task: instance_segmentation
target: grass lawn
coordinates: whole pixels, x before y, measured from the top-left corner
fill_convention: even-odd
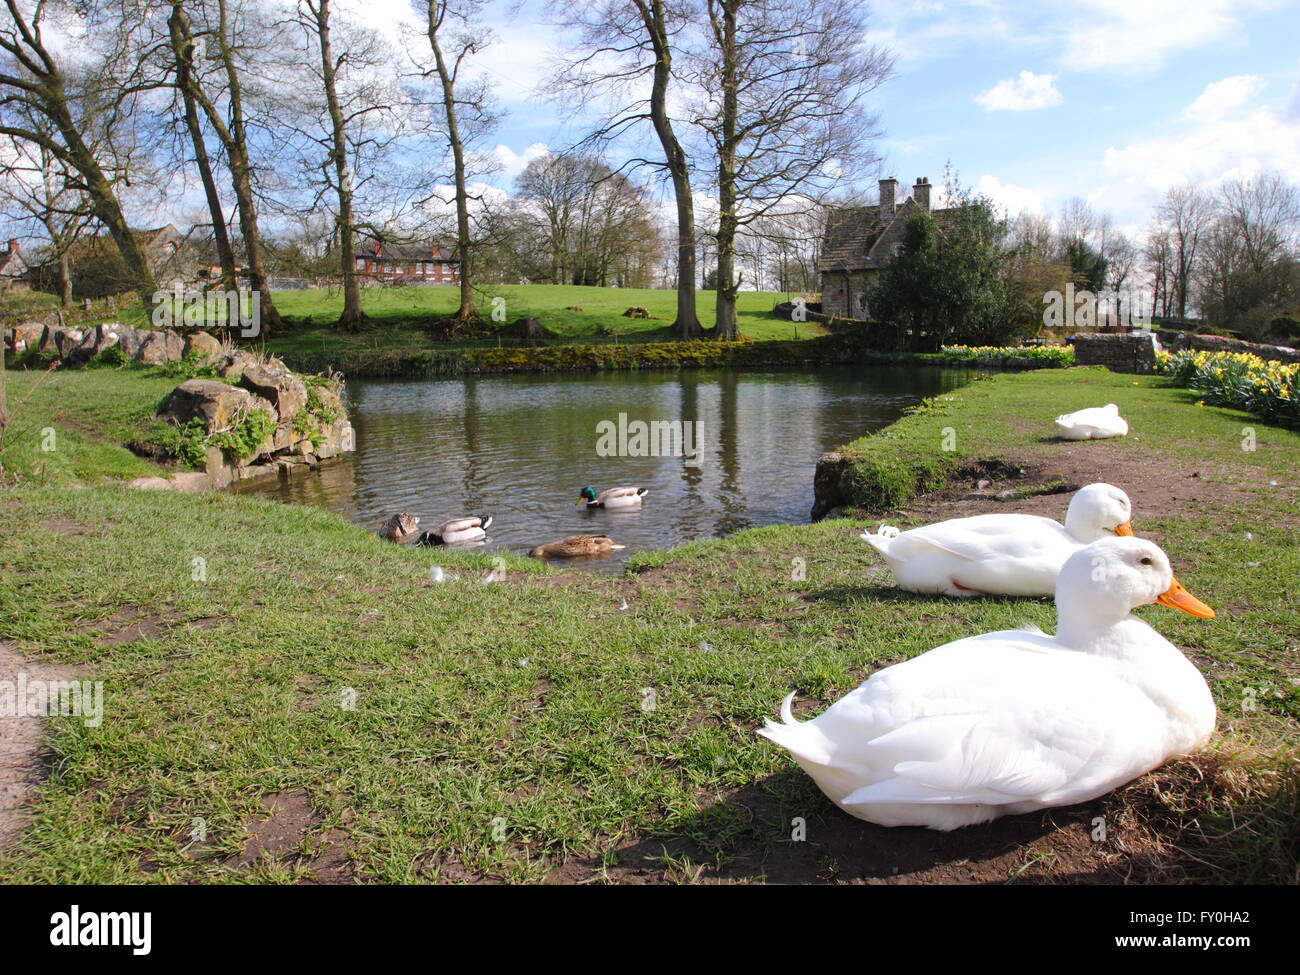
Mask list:
[[[27,482],[49,485],[92,484],[107,480],[125,480],[159,473],[159,467],[125,450],[122,445],[144,437],[155,423],[154,414],[159,401],[181,382],[156,368],[134,368],[118,369],[34,371],[7,371],[5,377],[12,423],[7,435],[2,459],[6,472]]]
[[[497,340],[491,337],[449,344],[430,337],[423,326],[431,316],[452,314],[458,306],[459,291],[452,286],[380,287],[362,289],[363,306],[372,323],[354,333],[341,333],[331,327],[342,310],[342,293],[332,290],[275,291],[274,301],[290,327],[266,340],[268,350],[279,354],[314,353],[368,349],[416,350],[496,346]],[[675,315],[676,291],[661,289],[625,289],[552,285],[491,285],[479,294],[479,309],[486,318],[498,307],[506,325],[521,317],[537,317],[561,342],[594,343],[667,341],[672,338],[669,329]],[[743,291],[738,295],[738,320],[741,333],[752,340],[805,338],[825,333],[816,323],[793,323],[773,316],[773,305],[788,298],[784,293]],[[18,295],[0,297],[0,319],[21,319],[24,313],[55,305],[52,295]],[[84,323],[113,320],[135,327],[152,327],[143,307],[125,300],[117,311],[97,308]],[[709,328],[714,320],[715,292],[698,291],[697,309],[701,322]],[[629,307],[645,307],[653,318],[635,319],[622,317]]]
[[[1282,764],[1300,720],[1296,665],[1300,436],[1194,400],[1159,380],[1066,369],[980,380],[888,430],[881,441],[911,452],[939,450],[937,432],[951,426],[972,460],[1006,456],[1026,472],[997,479],[1062,515],[1065,497],[1033,494],[1035,486],[1111,473],[1134,496],[1136,529],[1166,547],[1182,582],[1221,614],[1203,622],[1154,606],[1139,611],[1206,671],[1222,713],[1212,758],[1185,760],[1097,802],[945,833],[874,828],[836,810],[782,751],[753,734],[789,689],[800,689],[799,714],[813,714],[878,668],[966,635],[1030,623],[1055,627],[1049,600],[925,598],[898,593],[850,520],[764,528],[637,557],[627,579],[609,579],[509,558],[506,580],[483,586],[487,557],[391,546],[329,513],[241,496],[133,492],[118,486],[73,487],[51,467],[0,493],[6,543],[0,551],[0,647],[37,669],[59,665],[104,683],[105,718],[96,729],[68,717],[50,723],[53,757],[28,830],[0,854],[0,875],[15,882],[539,881],[758,881],[1084,882],[1155,879],[1297,880],[1295,766]],[[1124,440],[1063,446],[1042,440],[1044,418],[1096,399],[1120,402],[1135,434]],[[911,498],[900,524],[960,505],[960,486]],[[107,386],[102,434],[131,428],[131,397]],[[75,417],[91,415],[91,392],[68,389]],[[1087,839],[1097,814],[1112,824],[1106,845]],[[460,577],[437,585],[428,576],[435,563]],[[1240,450],[1244,425],[1255,427],[1258,450]],[[790,842],[793,818],[806,819],[807,841]]]

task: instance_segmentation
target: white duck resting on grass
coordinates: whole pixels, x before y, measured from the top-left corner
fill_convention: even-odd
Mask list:
[[[1070,557],[1062,570],[1056,595],[1059,623],[1054,637],[1035,630],[1004,631],[958,640],[881,671],[812,720],[800,723],[791,714],[792,693],[781,706],[782,723],[768,722],[758,733],[786,748],[829,798],[852,816],[885,826],[911,825],[946,830],[1049,807],[1069,805],[1094,799],[1180,755],[1190,754],[1204,745],[1215,727],[1216,709],[1204,677],[1179,650],[1129,611],[1155,601],[1206,619],[1215,614],[1176,582],[1165,554],[1152,541],[1123,537],[1098,540]]]
[[[1103,439],[1124,436],[1129,432],[1128,422],[1120,416],[1118,406],[1112,403],[1100,408],[1088,408],[1056,417],[1055,423],[1058,435],[1066,440],[1086,440]]]
[[[1048,596],[1055,591],[1057,577],[1066,559],[1085,545],[1110,535],[1132,535],[1130,498],[1119,488],[1104,483],[1092,483],[1075,493],[1068,506],[1064,525],[1043,516],[1012,513],[995,513],[948,520],[902,532],[891,526],[881,526],[877,533],[860,535],[885,558],[900,588],[912,592],[964,597],[983,595]]]
[[[463,517],[448,521],[431,531],[426,531],[419,540],[419,544],[428,546],[439,545],[454,545],[480,542],[486,540],[486,531],[493,521],[492,516]]]

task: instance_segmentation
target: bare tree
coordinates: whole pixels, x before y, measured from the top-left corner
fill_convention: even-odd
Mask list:
[[[221,268],[221,288],[235,291],[238,287],[234,256],[226,224],[226,220],[199,114],[195,66],[196,56],[200,48],[195,42],[188,17],[182,3],[173,3],[167,24],[175,74],[175,87],[181,98],[183,124],[191,146],[208,208],[218,262]]]
[[[487,34],[476,22],[482,10],[483,0],[426,0],[426,35],[435,65],[428,74],[436,79],[439,104],[451,155],[456,221],[456,247],[460,277],[459,305],[449,331],[454,334],[461,326],[480,318],[475,302],[475,244],[470,205],[478,202],[469,187],[469,152],[474,141],[489,132],[495,123],[487,82],[466,78],[462,73],[466,60],[483,48]]]
[[[1169,288],[1172,299],[1172,308],[1177,317],[1186,317],[1199,247],[1215,217],[1215,208],[1212,200],[1197,189],[1189,185],[1169,189],[1156,209],[1157,221],[1167,236],[1169,248],[1168,263]]]
[[[659,145],[662,159],[633,158],[628,165],[649,165],[667,174],[672,184],[676,215],[676,314],[672,329],[679,339],[699,338],[703,333],[696,310],[696,232],[690,161],[678,137],[669,105],[669,95],[675,81],[674,62],[680,36],[691,20],[690,0],[628,0],[581,8],[553,0],[552,9],[563,24],[578,33],[581,53],[569,60],[551,82],[552,92],[577,94],[579,107],[588,107],[600,94],[631,99],[616,106],[587,141],[597,143],[612,140],[640,124],[648,122]]]
[[[274,26],[261,20],[261,11],[243,8],[241,0],[211,0],[213,7],[201,0],[192,9],[204,16],[202,33],[207,51],[215,63],[212,73],[200,74],[191,59],[190,92],[224,150],[234,195],[250,287],[259,294],[261,332],[268,334],[280,328],[282,323],[271,293],[263,261],[263,245],[258,213],[255,169],[245,89],[246,58],[257,50],[251,39],[255,34],[261,38],[274,37]]]
[[[323,167],[337,200],[336,221],[334,237],[345,305],[336,325],[345,329],[354,328],[365,320],[355,266],[356,232],[354,171],[352,164],[358,144],[369,140],[358,137],[357,132],[369,114],[387,112],[391,106],[384,104],[383,94],[375,84],[348,84],[343,76],[344,70],[372,68],[383,62],[373,37],[365,35],[353,28],[337,46],[330,0],[299,0],[299,23],[308,33],[319,63],[317,81],[323,94],[326,121],[320,143],[328,149]]]
[[[1115,315],[1119,316],[1123,313],[1124,288],[1136,269],[1140,254],[1137,244],[1125,233],[1113,233],[1108,243],[1107,254],[1107,282],[1110,289],[1116,293]],[[1141,309],[1136,309],[1140,316]]]
[[[1171,289],[1173,258],[1173,249],[1169,232],[1157,224],[1148,232],[1147,241],[1142,253],[1143,266],[1150,278],[1152,285],[1151,316],[1168,317],[1171,306]]]
[[[110,136],[120,136],[127,131],[136,98],[154,84],[128,74],[116,75],[133,61],[126,54],[133,44],[130,21],[92,5],[80,8],[88,34],[99,48],[93,65],[68,68],[55,53],[44,37],[48,14],[58,5],[47,0],[36,0],[27,10],[16,0],[3,0],[7,17],[0,23],[0,134],[42,147],[74,176],[73,188],[84,193],[121,254],[133,287],[146,303],[156,289],[151,269],[140,242],[130,230],[116,190],[130,166],[130,153],[125,159],[115,154]],[[31,124],[37,118],[47,120],[48,126]]]
[[[737,339],[736,298],[741,282],[736,270],[737,234],[775,207],[787,208],[802,199],[810,206],[837,187],[846,178],[878,161],[870,148],[876,121],[861,108],[862,98],[889,78],[894,60],[885,50],[865,44],[866,18],[863,6],[853,0],[705,0],[708,28],[705,42],[690,60],[693,78],[703,94],[693,121],[706,133],[716,164],[717,215],[716,338]]]
[[[1279,172],[1265,172],[1252,177],[1228,181],[1223,187],[1221,218],[1224,228],[1240,242],[1243,258],[1252,270],[1259,271],[1286,254],[1295,250],[1300,233],[1300,188],[1288,182]]]
[[[80,187],[79,177],[62,159],[43,144],[10,137],[0,142],[0,200],[13,208],[13,216],[23,215],[24,222],[33,227],[47,243],[46,258],[57,266],[57,281],[61,304],[66,308],[72,304],[72,277],[68,255],[72,246],[95,220],[93,205]],[[49,130],[49,121],[41,117],[25,113],[27,125],[37,132]]]

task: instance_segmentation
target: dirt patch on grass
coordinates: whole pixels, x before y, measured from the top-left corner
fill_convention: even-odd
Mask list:
[[[97,644],[98,648],[109,649],[141,639],[163,637],[175,628],[190,630],[206,630],[220,625],[224,620],[220,617],[204,617],[187,619],[183,613],[169,607],[153,609],[137,605],[127,604],[105,619],[80,627],[81,632],[92,632],[98,635]]]
[[[44,521],[42,526],[45,532],[66,537],[78,537],[101,534],[96,526],[85,524],[63,516],[58,516]]]
[[[1200,462],[1109,449],[1106,441],[1076,442],[1059,441],[1047,444],[1037,452],[1013,452],[996,460],[971,462],[946,488],[919,497],[906,507],[907,514],[929,521],[1011,510],[1063,519],[1070,493],[1083,485],[1105,481],[1126,490],[1134,504],[1134,523],[1140,528],[1142,520],[1179,515],[1202,505],[1230,507],[1259,505],[1258,490],[1269,488],[1269,479],[1250,469],[1206,461]],[[999,500],[998,493],[1012,491],[1016,496]],[[1276,516],[1286,523],[1286,516],[1279,512]]]
[[[248,838],[240,855],[227,862],[228,867],[245,868],[263,860],[299,865],[308,871],[309,877],[303,882],[336,884],[356,882],[356,877],[349,855],[348,835],[342,830],[329,830],[318,834],[321,817],[304,791],[291,790],[262,797],[261,804],[268,814],[268,818],[252,820],[244,825]]]
[[[12,716],[0,715],[0,849],[6,848],[19,837],[32,815],[40,786],[47,776],[54,754],[46,744],[44,717]],[[13,643],[0,640],[0,680],[17,682],[21,674],[29,686],[33,681],[70,680],[78,678],[82,672],[77,668],[24,658],[18,654]]]

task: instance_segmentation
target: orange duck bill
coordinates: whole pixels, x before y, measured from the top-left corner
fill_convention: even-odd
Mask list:
[[[1189,592],[1174,578],[1170,587],[1157,598],[1156,602],[1162,605],[1179,610],[1198,618],[1207,619],[1213,618],[1217,615],[1214,610]]]
[[[1133,536],[1134,534],[1133,527],[1131,521],[1130,521],[1117,525],[1113,530],[1115,535],[1120,536]]]

